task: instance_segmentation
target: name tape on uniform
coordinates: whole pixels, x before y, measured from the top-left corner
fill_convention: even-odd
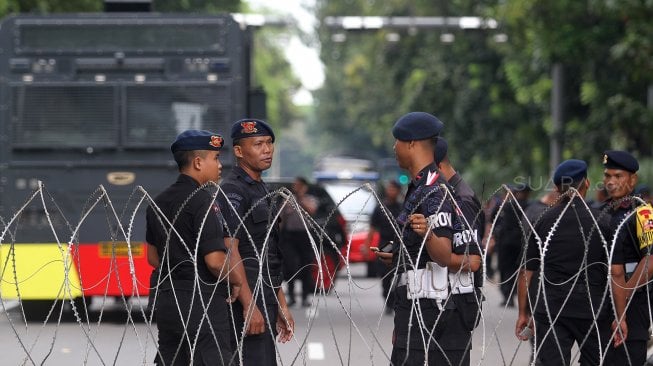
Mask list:
[[[452,217],[451,213],[443,212],[439,212],[428,217],[428,221],[430,226],[433,227],[452,227]]]

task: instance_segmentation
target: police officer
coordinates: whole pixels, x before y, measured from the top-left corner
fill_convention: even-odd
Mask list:
[[[275,137],[272,129],[265,121],[254,119],[243,119],[234,123],[231,130],[231,135],[236,163],[232,170],[221,183],[222,192],[217,198],[224,216],[227,228],[225,235],[227,246],[233,251],[232,262],[233,269],[246,278],[237,301],[233,305],[234,336],[231,341],[235,348],[241,343],[243,365],[247,366],[276,365],[275,336],[284,343],[291,339],[294,328],[294,320],[288,308],[282,286],[282,259],[278,244],[278,221],[273,220],[278,211],[274,206],[267,187],[262,178],[262,173],[271,167]]]
[[[446,311],[451,313],[443,331],[446,336],[439,342],[452,365],[470,365],[470,351],[472,347],[472,332],[480,319],[481,311],[483,275],[481,270],[481,250],[480,246],[485,225],[485,219],[481,204],[472,189],[455,170],[448,156],[448,143],[441,137],[437,140],[435,160],[442,175],[451,187],[462,215],[457,215],[455,220],[456,232],[454,233],[451,260],[448,266],[449,270],[449,284],[451,291],[451,300],[454,306],[448,306]]]
[[[399,182],[393,180],[386,183],[384,189],[384,196],[382,202],[375,207],[370,219],[370,228],[364,245],[374,252],[380,249],[371,246],[374,237],[378,232],[379,240],[379,247],[383,248],[388,245],[392,246],[399,241],[396,236],[396,219],[401,211],[402,206],[399,199],[401,192],[401,186]],[[382,276],[382,295],[385,302],[385,314],[391,314],[394,306],[394,291],[391,289],[394,276],[394,272],[391,268],[381,261],[377,261],[378,265],[376,272]]]
[[[525,269],[517,278],[519,315],[515,327],[515,334],[520,341],[530,339],[533,319],[536,334],[535,343],[537,358],[541,365],[570,365],[572,348],[575,342],[580,350],[580,365],[612,364],[610,359],[605,357],[610,346],[611,322],[610,300],[606,297],[608,260],[603,240],[608,234],[607,226],[596,227],[594,219],[600,213],[594,209],[587,208],[583,200],[590,186],[587,176],[587,165],[583,160],[570,159],[561,163],[555,170],[552,181],[562,196],[557,205],[546,211],[535,226],[527,247]],[[540,279],[540,272],[544,277]]]
[[[395,308],[393,346],[391,361],[394,365],[425,365],[446,364],[447,360],[438,343],[441,333],[440,315],[448,293],[448,272],[446,266],[450,263],[453,232],[452,218],[454,211],[441,185],[444,181],[441,177],[434,160],[434,153],[437,137],[444,127],[443,123],[433,115],[423,112],[411,112],[401,117],[395,124],[392,130],[395,141],[394,148],[398,165],[409,172],[412,178],[397,222],[401,232],[401,239],[392,252],[393,264],[397,268],[398,278],[395,294]]]
[[[178,135],[171,149],[180,171],[177,181],[154,199],[155,205],[148,207],[146,215],[146,239],[148,243],[148,262],[159,270],[156,310],[156,320],[158,331],[158,352],[155,363],[161,365],[229,365],[232,353],[228,330],[229,324],[227,298],[228,291],[226,278],[229,272],[220,213],[214,201],[222,166],[218,157],[224,141],[220,135],[203,130],[189,130]],[[240,280],[236,274],[231,274],[231,281],[234,285],[232,301],[239,294]]]
[[[523,223],[524,219],[521,210],[526,210],[528,205],[528,199],[531,189],[526,183],[519,183],[508,186],[516,200],[509,200],[499,213],[500,204],[496,208],[493,217],[500,215],[497,220],[495,236],[496,240],[496,248],[498,248],[498,266],[500,274],[500,289],[504,299],[501,305],[510,307],[514,306],[514,282],[516,278],[515,274],[518,272],[523,251],[526,244],[528,231]]]
[[[627,328],[621,323],[621,327],[627,329],[627,337],[624,346],[615,349],[615,364],[642,365],[646,362],[647,344],[650,324],[648,291],[645,285],[651,273],[649,253],[653,242],[650,236],[642,235],[646,231],[653,232],[653,226],[646,228],[638,223],[640,212],[647,206],[640,206],[640,202],[632,197],[632,193],[637,184],[639,164],[632,155],[624,151],[611,150],[605,152],[603,157],[604,173],[604,184],[610,197],[602,207],[610,216],[611,239],[615,246],[611,264],[612,274],[617,276],[614,287],[617,315],[621,314],[621,309],[627,305],[626,316]],[[635,214],[624,224],[620,227],[626,216],[632,214],[635,209]],[[612,328],[616,328],[616,321]]]
[[[292,306],[296,303],[294,290],[296,280],[300,280],[302,284],[301,295],[302,300],[301,307],[311,307],[309,296],[314,291],[314,285],[311,273],[311,266],[316,259],[311,244],[310,237],[300,213],[292,204],[286,204],[282,213],[281,238],[284,262],[284,275],[287,282],[287,289],[288,305]],[[319,201],[312,195],[308,194],[309,184],[305,177],[297,176],[292,185],[292,191],[298,206],[312,217],[318,209]]]

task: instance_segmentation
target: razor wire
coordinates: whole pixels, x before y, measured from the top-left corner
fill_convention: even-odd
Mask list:
[[[114,205],[110,193],[101,185],[91,193],[75,219],[62,209],[42,181],[11,217],[1,218],[2,230],[0,237],[0,294],[3,347],[11,349],[12,357],[6,358],[3,364],[34,365],[63,364],[57,346],[62,338],[76,337],[80,351],[73,352],[76,363],[94,365],[151,364],[157,352],[157,328],[153,313],[160,285],[166,280],[159,272],[150,288],[150,278],[138,278],[133,246],[136,241],[145,245],[143,238],[137,237],[135,225],[144,215],[144,209],[149,206],[156,211],[161,224],[169,228],[169,235],[183,240],[174,227],[175,217],[165,217],[147,190],[140,186],[134,189],[122,207]],[[472,365],[508,365],[535,364],[540,350],[516,339],[513,333],[517,316],[515,308],[497,305],[497,287],[514,279],[510,295],[514,294],[526,263],[525,249],[530,235],[538,247],[540,264],[536,295],[529,307],[533,313],[535,304],[542,301],[550,324],[554,324],[564,314],[547,303],[547,288],[551,286],[585,287],[591,304],[587,271],[591,266],[605,266],[607,275],[603,300],[591,317],[596,328],[602,307],[610,308],[612,318],[616,317],[612,288],[617,285],[611,278],[610,260],[614,255],[616,234],[612,238],[605,237],[599,227],[605,212],[596,217],[585,201],[581,207],[571,206],[571,200],[556,203],[565,207],[551,229],[542,235],[535,230],[536,224],[549,208],[534,219],[529,219],[508,187],[502,186],[493,192],[492,197],[502,193],[503,198],[496,205],[496,214],[489,219],[483,241],[475,244],[480,246],[481,266],[484,276],[478,324],[471,332]],[[316,274],[311,306],[306,309],[289,308],[296,323],[293,340],[285,346],[277,343],[276,356],[280,365],[309,365],[313,363],[310,353],[317,337],[330,352],[325,356],[332,364],[390,364],[392,318],[384,314],[389,299],[379,296],[380,279],[365,279],[355,275],[357,264],[351,262],[350,256],[354,242],[351,234],[341,244],[329,235],[328,222],[336,219],[338,208],[352,195],[361,190],[370,193],[365,205],[380,205],[384,217],[395,233],[401,250],[405,249],[401,233],[411,228],[398,225],[372,186],[365,183],[341,199],[323,221],[319,222],[305,211],[286,187],[272,191],[251,207],[241,220],[239,227],[253,241],[243,222],[263,200],[275,201],[275,212],[268,212],[271,225],[256,256],[259,263],[256,284],[252,291],[255,300],[262,295],[262,288],[273,284],[269,269],[264,266],[273,226],[278,224],[283,207],[289,207],[297,213],[308,236],[314,262],[303,264]],[[594,227],[583,231],[584,259],[578,274],[561,282],[548,279],[544,271],[544,263],[563,214],[574,211],[577,218],[581,209],[590,214]],[[500,224],[501,213],[513,209],[518,216],[522,252],[518,269],[504,280],[487,277],[489,245]],[[97,280],[84,279],[85,265],[79,259],[85,242],[80,240],[90,215],[104,216],[104,231],[111,248],[109,269]],[[58,255],[41,263],[28,274],[22,272],[25,242],[21,238],[28,223],[24,222],[32,212],[41,212],[37,220],[49,229],[49,236],[38,242],[53,243]],[[56,289],[56,300],[39,302],[39,311],[44,317],[36,322],[30,320],[35,305],[34,299],[26,296],[40,274],[55,265],[63,279]],[[595,233],[599,235],[608,263],[587,263],[589,237]],[[199,277],[197,270],[197,243],[183,243],[195,270],[194,289],[207,285]],[[118,276],[118,243],[125,243],[129,278]],[[237,364],[242,358],[242,341],[246,329],[229,329],[239,347],[233,351],[232,363]],[[422,329],[421,345],[439,342],[434,336],[435,327],[441,326],[440,313],[433,329]],[[409,327],[422,327],[425,320],[420,308],[413,303]],[[460,213],[460,208],[454,192],[443,186],[445,199]],[[196,333],[186,332],[183,339],[192,350],[197,346],[199,328]],[[625,229],[635,213],[632,209],[613,230],[618,233]],[[209,321],[208,304],[201,295],[191,300],[201,302],[203,321]],[[84,297],[84,290],[104,287],[104,296]],[[213,200],[223,193],[218,184],[208,184]],[[120,290],[120,296],[109,296],[107,288],[113,280]],[[394,287],[398,280],[398,266],[388,272]],[[274,329],[275,322],[264,312],[265,326]],[[324,260],[329,255],[338,263],[334,271]],[[369,296],[377,296],[379,304],[371,312]],[[148,294],[139,292],[138,287],[146,287],[154,302],[148,306]],[[187,322],[190,314],[183,314],[177,300],[178,316]],[[472,224],[461,214],[462,227],[472,228]],[[552,334],[561,353],[559,342],[552,327],[545,334]],[[571,361],[579,360],[580,351],[575,347]],[[108,318],[119,314],[120,326]],[[352,227],[363,218],[363,206]],[[571,297],[569,291],[562,304],[563,309]],[[650,279],[642,286],[648,294]],[[600,349],[600,357],[604,359],[607,349]],[[416,264],[409,261],[408,268],[416,269]],[[105,336],[109,331],[112,336],[109,342]],[[218,294],[213,290],[209,302]],[[651,320],[650,305],[646,312]],[[284,277],[297,277],[298,272]],[[220,280],[226,282],[226,272]],[[579,194],[573,190],[571,198]],[[486,211],[476,214],[488,216]]]

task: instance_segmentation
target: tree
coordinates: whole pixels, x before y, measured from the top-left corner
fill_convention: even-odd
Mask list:
[[[652,51],[650,37],[653,28],[645,19],[652,14],[652,6],[636,1],[629,1],[617,4],[606,2],[593,2],[590,7],[587,3],[564,0],[546,1],[511,1],[496,8],[504,20],[513,39],[513,47],[504,53],[510,60],[509,72],[513,72],[512,85],[521,97],[520,102],[535,98],[538,93],[549,91],[550,85],[548,73],[553,63],[561,63],[566,71],[564,88],[567,101],[565,106],[566,124],[564,131],[565,147],[564,155],[596,160],[601,155],[601,151],[612,147],[623,148],[645,156],[651,154],[652,113],[646,107],[647,87],[652,84],[651,61]]]
[[[497,50],[490,46],[491,35],[477,30],[400,30],[400,42],[387,42],[390,30],[360,33],[349,32],[345,43],[334,43],[330,38],[332,32],[322,28],[322,54],[327,70],[325,86],[318,96],[318,117],[334,134],[344,130],[348,133],[342,140],[357,149],[363,146],[379,156],[391,155],[393,140],[390,130],[397,118],[406,112],[420,110],[432,113],[445,122],[445,135],[452,147],[451,154],[457,166],[470,169],[487,166],[490,157],[514,156],[510,160],[514,166],[534,166],[529,163],[537,153],[520,154],[523,150],[532,148],[531,136],[536,135],[542,128],[531,120],[527,109],[515,102],[503,68],[503,59]],[[376,8],[368,2],[345,2],[329,1],[321,4],[321,16],[338,15],[427,16],[457,16],[475,14],[487,6],[482,3],[467,1],[444,2],[437,4],[422,2],[407,4],[403,2],[392,2]],[[516,170],[496,170],[487,184],[495,185],[509,178]],[[496,142],[509,140],[508,135],[528,136],[503,147]],[[452,32],[455,36],[455,43],[443,43],[440,37],[443,32]],[[514,128],[517,121],[525,122]]]
[[[264,27],[255,31],[254,53],[254,66],[255,84],[251,87],[264,89],[267,95],[267,111],[268,119],[274,126],[281,127],[287,126],[297,117],[299,112],[292,102],[292,95],[299,89],[301,85],[298,79],[293,73],[291,68],[283,53],[283,44],[276,40],[288,38],[279,35],[289,30],[269,29]]]
[[[364,145],[379,154],[390,154],[392,124],[401,114],[413,110],[432,112],[445,122],[445,137],[449,140],[454,164],[465,171],[478,188],[485,186],[494,187],[523,175],[548,178],[549,137],[551,133],[551,69],[556,62],[565,66],[565,122],[562,132],[564,143],[563,158],[576,157],[598,162],[603,150],[614,148],[628,149],[641,157],[651,156],[652,125],[651,106],[646,106],[647,90],[653,84],[651,26],[652,3],[633,0],[618,2],[555,0],[468,1],[416,2],[408,3],[397,1],[376,2],[331,0],[318,2],[320,18],[330,15],[427,16],[487,16],[496,18],[501,26],[498,31],[508,34],[508,43],[494,43],[491,32],[446,30],[455,35],[454,43],[441,43],[439,30],[403,32],[399,42],[390,43],[385,40],[389,30],[360,33],[348,32],[345,43],[332,42],[330,29],[321,28],[322,58],[327,68],[325,87],[318,95],[318,117],[333,134],[344,129],[348,133],[339,141],[357,149]]]
[[[39,13],[70,12],[88,12],[101,11],[104,2],[97,0],[0,0],[0,16],[3,17],[11,13],[18,13],[35,12]]]

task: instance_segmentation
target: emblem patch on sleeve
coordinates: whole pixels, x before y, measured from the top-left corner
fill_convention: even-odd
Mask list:
[[[637,236],[639,243],[640,250],[648,247],[653,246],[653,207],[649,204],[637,208]]]
[[[226,196],[233,206],[235,210],[238,210],[240,206],[243,199],[244,198],[240,195],[232,192],[233,193],[227,193]]]

